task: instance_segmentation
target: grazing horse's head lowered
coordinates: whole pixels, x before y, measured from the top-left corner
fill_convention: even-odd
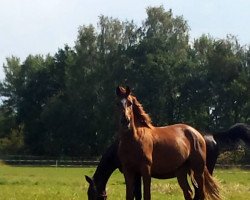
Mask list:
[[[107,198],[106,192],[104,190],[103,192],[99,191],[98,192],[97,185],[96,187],[94,180],[87,176],[85,176],[86,181],[89,183],[89,186],[87,194],[88,196],[88,200],[106,200]]]

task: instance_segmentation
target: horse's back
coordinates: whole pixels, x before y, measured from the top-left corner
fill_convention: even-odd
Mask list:
[[[201,140],[205,145],[205,142],[203,136],[194,128],[188,125],[184,124],[173,124],[175,125],[171,125],[162,127],[155,127],[154,131],[154,136],[156,139],[157,140],[178,140],[186,138],[189,138],[190,140],[190,137],[195,138],[198,140]]]
[[[202,159],[204,156],[205,146],[205,142],[202,136],[198,131],[191,127],[187,125],[183,124],[177,124],[163,127],[155,127],[152,134],[153,134],[155,139],[154,143],[153,154],[153,164],[152,168],[154,174],[154,171],[162,171],[166,172],[173,171],[177,169],[184,164],[188,160],[194,158],[194,152],[197,154],[202,154],[201,157]]]

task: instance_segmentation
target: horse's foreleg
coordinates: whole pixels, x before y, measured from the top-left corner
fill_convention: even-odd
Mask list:
[[[134,189],[134,194],[135,200],[141,200],[142,196],[141,191],[141,176],[140,174],[136,174],[135,178]]]
[[[143,182],[144,196],[144,200],[150,200],[151,198],[151,190],[150,192],[151,188],[151,177],[149,176],[143,176]]]
[[[134,196],[134,183],[135,177],[134,173],[133,173],[129,171],[124,169],[123,173],[124,173],[125,180],[126,186],[126,200],[133,200]]]
[[[144,200],[150,200],[151,198],[151,174],[150,170],[151,172],[151,167],[149,166],[144,166],[142,169],[143,184],[143,188]]]

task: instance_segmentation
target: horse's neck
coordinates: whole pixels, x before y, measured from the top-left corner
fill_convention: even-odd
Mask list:
[[[103,176],[103,174],[101,173],[95,173],[93,179],[94,182],[96,187],[99,194],[104,194],[106,190],[106,185],[111,174],[110,174],[107,176]]]
[[[106,189],[106,185],[108,181],[108,180],[113,172],[114,172],[117,167],[116,166],[108,165],[99,165],[93,177],[94,182],[96,186],[98,192],[103,194],[104,192],[105,194]]]
[[[137,140],[140,136],[141,130],[140,132],[141,127],[139,127],[132,125],[131,129],[127,130],[126,129],[121,130],[120,139],[122,141],[131,142],[129,141]]]
[[[136,124],[135,119],[131,119],[130,124],[130,128],[126,128],[128,127],[124,128],[125,127],[121,126],[119,131],[120,133],[119,137],[120,141],[127,141],[131,140],[135,138],[137,138],[137,128]]]
[[[146,127],[145,123],[142,122],[141,119],[140,119],[135,116],[134,116],[132,120],[132,124],[131,122],[132,128],[131,127],[132,136],[135,138],[137,138],[141,136],[142,130],[142,129],[147,128],[149,127]]]
[[[106,152],[102,157],[98,166],[94,174],[93,178],[98,191],[103,193],[104,192],[105,192],[107,182],[113,172],[118,168],[120,168],[120,164],[117,155],[118,143],[115,143],[111,145]]]

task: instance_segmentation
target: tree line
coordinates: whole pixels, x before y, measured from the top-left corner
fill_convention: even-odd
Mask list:
[[[129,85],[151,117],[154,125],[163,125],[183,122],[191,125],[199,130],[211,131],[225,129],[238,122],[250,123],[250,48],[246,45],[242,46],[235,37],[230,35],[223,39],[215,39],[209,35],[203,35],[191,42],[189,33],[190,29],[186,20],[181,16],[174,16],[171,10],[166,11],[162,6],[146,8],[147,16],[140,26],[132,21],[123,21],[110,17],[100,16],[97,27],[90,25],[84,25],[79,28],[77,38],[73,47],[66,45],[54,55],[29,55],[22,63],[18,57],[8,57],[4,66],[5,78],[0,84],[1,103],[0,108],[0,154],[24,154],[58,156],[97,156],[116,138],[116,127],[114,111],[115,89],[117,85]]]

